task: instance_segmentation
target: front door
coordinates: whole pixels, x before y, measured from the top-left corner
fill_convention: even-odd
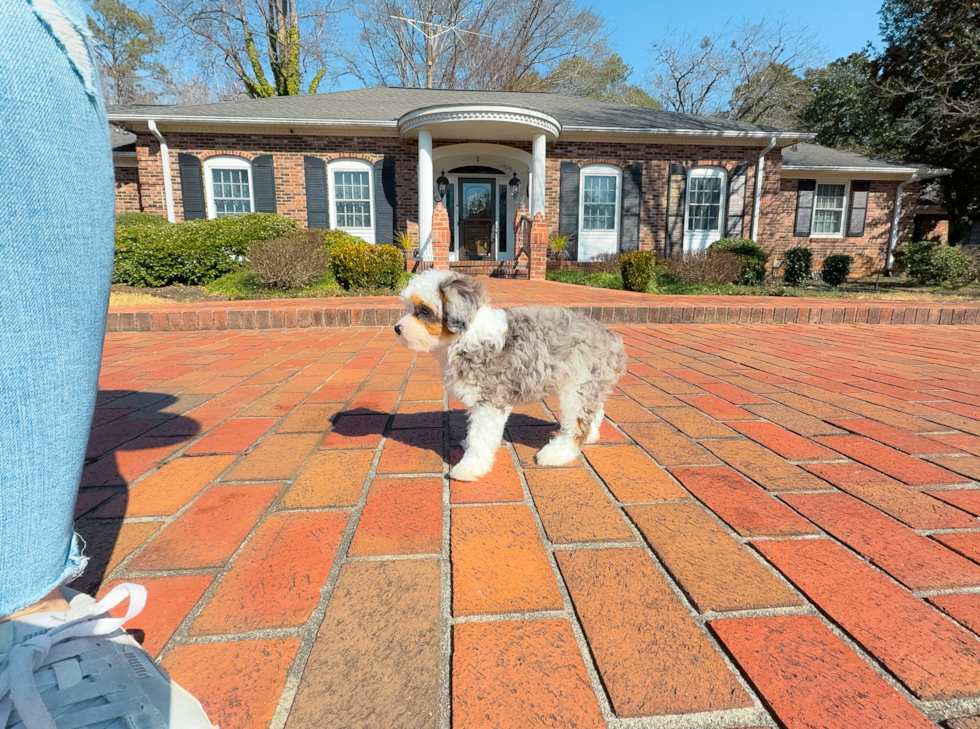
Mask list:
[[[494,192],[495,180],[471,179],[464,179],[459,180],[460,190],[459,203],[460,259],[491,259],[494,253],[494,228],[496,204]]]

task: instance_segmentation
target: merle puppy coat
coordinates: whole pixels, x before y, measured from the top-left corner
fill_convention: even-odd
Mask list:
[[[509,413],[515,406],[558,395],[562,430],[535,456],[540,465],[561,466],[577,458],[581,444],[597,441],[606,397],[625,369],[626,357],[623,341],[596,321],[574,312],[549,307],[492,309],[484,284],[478,279],[445,271],[431,270],[414,278],[401,294],[409,312],[394,328],[402,344],[413,351],[432,353],[438,359],[447,390],[468,408],[468,429],[464,456],[449,474],[456,480],[476,480],[491,471]]]

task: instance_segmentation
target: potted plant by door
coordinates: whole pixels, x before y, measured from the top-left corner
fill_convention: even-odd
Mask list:
[[[401,251],[403,258],[407,261],[413,260],[417,257],[418,251],[416,243],[416,238],[406,231],[396,231],[393,236],[394,245]]]

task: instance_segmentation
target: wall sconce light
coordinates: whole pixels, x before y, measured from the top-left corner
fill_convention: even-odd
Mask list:
[[[521,188],[522,184],[515,171],[512,177],[509,181],[508,184],[513,198],[516,203],[521,203],[526,193],[526,187],[522,192]]]
[[[449,181],[443,170],[440,175],[436,180],[437,190],[437,202],[442,202],[446,195],[449,184]]]

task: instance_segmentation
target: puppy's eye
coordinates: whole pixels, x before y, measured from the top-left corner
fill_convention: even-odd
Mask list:
[[[432,311],[427,307],[423,306],[417,310],[416,315],[420,318],[424,318],[432,316]]]

